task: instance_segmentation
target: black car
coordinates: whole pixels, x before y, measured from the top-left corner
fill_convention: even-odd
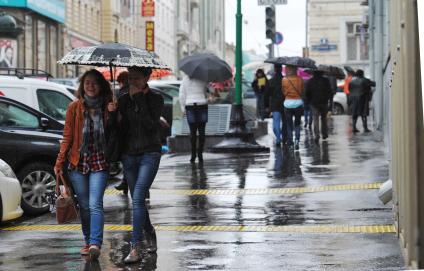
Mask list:
[[[53,168],[59,149],[60,141],[62,136],[64,125],[47,115],[12,99],[0,97],[0,158],[7,162],[12,168],[17,175],[22,187],[22,201],[21,206],[27,214],[39,214],[48,211],[47,194],[53,192],[55,187],[55,180]]]
[[[166,144],[166,138],[171,135],[172,120],[173,118],[172,114],[173,108],[173,97],[168,93],[166,91],[159,88],[154,87],[150,87],[151,90],[155,93],[159,94],[163,97],[164,101],[164,106],[162,112],[162,117],[164,117],[170,126],[167,128],[163,127],[161,131],[161,139],[162,143]]]
[[[64,125],[50,116],[32,108],[15,100],[0,96],[0,128],[4,128],[18,130],[37,131],[54,133],[57,134],[62,135],[64,127]]]
[[[39,131],[31,131],[2,126],[0,129],[0,159],[2,159],[11,166],[21,183],[22,191],[22,198],[21,205],[25,213],[32,215],[40,214],[48,211],[49,207],[47,199],[48,194],[54,192],[55,186],[55,177],[53,167],[59,151],[61,135]]]

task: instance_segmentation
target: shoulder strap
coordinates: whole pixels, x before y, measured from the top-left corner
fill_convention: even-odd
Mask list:
[[[289,82],[291,85],[295,90],[300,97],[301,95],[301,94],[299,90],[295,87],[291,80],[287,77],[286,77]]]

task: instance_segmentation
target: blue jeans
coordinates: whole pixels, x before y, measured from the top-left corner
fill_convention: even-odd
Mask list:
[[[265,111],[265,103],[264,94],[262,93],[256,93],[256,102],[257,118],[264,120],[266,114]]]
[[[75,170],[69,171],[69,178],[77,197],[80,208],[80,214],[81,218],[82,230],[86,244],[92,244],[102,246],[103,236],[104,221],[103,198],[109,173],[106,171],[91,172],[87,174],[83,174]]]
[[[142,240],[142,233],[143,229],[149,232],[153,230],[148,211],[145,204],[146,195],[157,173],[159,166],[161,157],[161,153],[147,153],[140,155],[123,155],[122,161],[130,190],[133,208],[133,229],[131,241],[134,245]]]
[[[272,113],[273,123],[273,130],[274,134],[276,137],[276,144],[281,144],[282,135],[281,134],[281,112],[277,111],[273,111]]]
[[[285,111],[287,127],[288,140],[287,141],[289,145],[293,145],[293,129],[295,132],[295,139],[297,142],[300,141],[300,136],[301,126],[300,128],[303,106],[299,106],[301,107],[293,108],[286,108],[284,109]],[[294,120],[293,122],[293,118],[294,116]]]

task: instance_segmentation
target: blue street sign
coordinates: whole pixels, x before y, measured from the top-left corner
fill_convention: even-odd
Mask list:
[[[280,44],[282,43],[284,39],[282,33],[278,32],[276,32],[275,35],[275,44],[279,45]]]

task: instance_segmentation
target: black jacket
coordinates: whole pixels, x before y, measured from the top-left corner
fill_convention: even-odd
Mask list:
[[[260,94],[264,94],[266,93],[268,89],[269,83],[266,77],[265,76],[265,81],[266,81],[265,85],[261,87],[258,86],[258,79],[255,79],[252,83],[251,85],[256,95]]]
[[[282,87],[282,82],[283,76],[280,74],[275,74],[268,82],[268,91],[265,92],[265,107],[270,109],[270,112],[275,112],[279,111],[281,112],[283,110],[284,98]]]
[[[364,95],[371,101],[372,93],[371,87],[375,86],[375,82],[372,81],[367,78],[363,77],[354,77],[350,83],[349,85],[350,95],[352,97],[360,97]]]
[[[328,78],[321,76],[315,76],[313,77],[307,81],[305,89],[305,99],[307,103],[313,106],[318,106],[327,105],[329,100],[331,99],[333,95],[332,92],[330,82]]]
[[[159,121],[164,103],[163,97],[159,94],[150,91],[146,94],[142,93],[138,93],[131,97],[128,93],[121,96],[118,101],[118,111],[121,117],[119,124],[117,125],[120,135],[120,144],[123,154],[134,155],[139,155],[148,152],[161,152],[160,127],[160,123]]]

